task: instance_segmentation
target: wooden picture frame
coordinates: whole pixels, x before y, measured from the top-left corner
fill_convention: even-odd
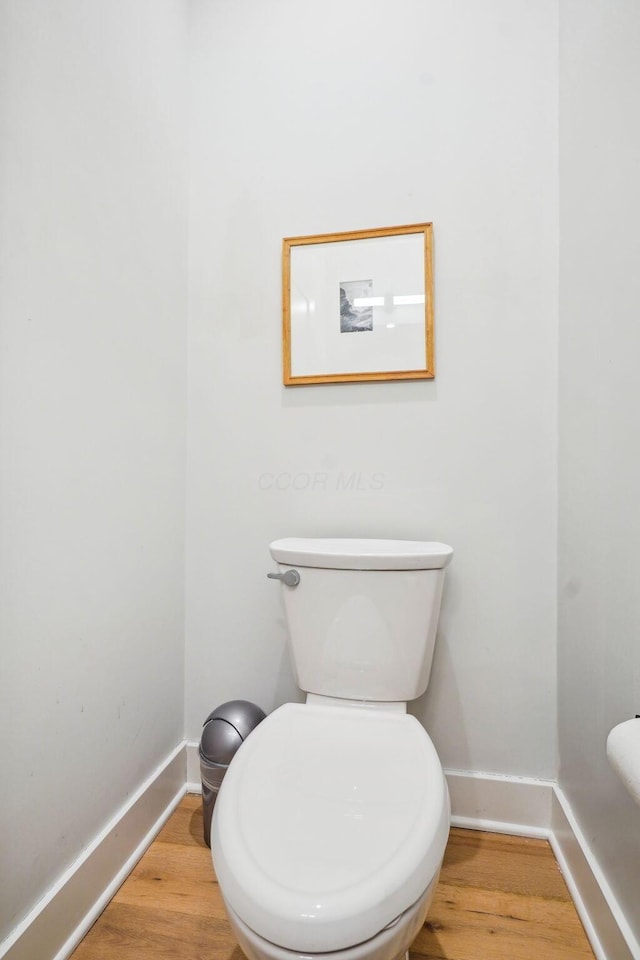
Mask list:
[[[283,305],[283,381],[286,386],[327,383],[429,379],[434,378],[433,223],[409,225],[284,239],[282,262]]]

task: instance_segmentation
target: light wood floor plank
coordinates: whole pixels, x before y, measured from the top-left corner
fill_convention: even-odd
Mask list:
[[[176,842],[185,845],[192,845],[200,848],[204,847],[202,829],[202,804],[199,796],[187,794],[183,799],[176,810],[158,835],[156,841]]]
[[[595,960],[548,842],[466,830],[452,829],[439,884],[429,917],[411,949],[411,960]],[[73,955],[73,960],[245,960],[229,928],[209,852],[203,840],[201,798],[187,795]]]
[[[430,960],[472,960],[489,957],[493,960],[593,960],[593,956],[572,904],[565,901],[553,901],[501,891],[454,887],[441,883],[427,921],[413,945],[411,953],[414,960],[421,957]]]
[[[544,840],[452,828],[450,835],[442,872],[442,879],[460,886],[480,887],[494,890],[508,889],[512,892],[552,899],[570,900],[570,896],[548,842]]]
[[[112,902],[73,954],[73,960],[178,960],[245,960],[244,956],[231,935],[228,923],[207,918],[171,912],[163,909],[151,912],[148,908],[126,904],[116,904]]]
[[[215,875],[208,848],[181,844],[155,841],[137,864],[131,876],[132,879],[151,881],[200,883],[215,886]]]

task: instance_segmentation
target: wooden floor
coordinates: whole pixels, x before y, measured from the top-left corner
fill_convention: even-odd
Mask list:
[[[411,960],[593,960],[593,955],[548,842],[466,830],[452,829],[438,888],[427,922],[411,948]],[[209,852],[202,839],[201,798],[187,796],[72,956],[72,960],[245,960],[235,942],[227,922]]]

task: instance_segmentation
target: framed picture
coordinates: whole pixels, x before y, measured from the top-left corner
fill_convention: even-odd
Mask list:
[[[283,243],[283,377],[285,385],[412,379],[430,379],[434,377],[432,223],[411,225],[304,237],[285,238]]]

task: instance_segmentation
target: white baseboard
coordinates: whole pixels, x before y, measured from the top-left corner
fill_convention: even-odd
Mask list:
[[[188,793],[200,794],[202,791],[199,754],[199,741],[186,741],[186,753],[187,781],[186,788]]]
[[[570,804],[560,788],[555,784],[552,808],[552,816],[549,839],[597,960],[640,960],[640,945],[632,932],[612,890],[573,814]]]
[[[0,946],[0,958],[6,960],[66,960],[130,872],[185,793],[186,750],[183,741],[159,766],[97,836],[85,851],[63,874],[27,916]]]
[[[554,783],[550,781],[453,770],[445,770],[450,795],[452,811],[452,825],[465,828],[536,837],[548,837],[551,815],[551,806]]]
[[[201,793],[198,742],[183,742],[174,750],[28,916],[0,947],[0,960],[65,960],[109,901],[186,792]],[[555,782],[447,769],[446,774],[452,805],[452,825],[460,827],[548,839],[563,873],[597,960],[640,960],[640,948],[573,815],[569,803]]]

